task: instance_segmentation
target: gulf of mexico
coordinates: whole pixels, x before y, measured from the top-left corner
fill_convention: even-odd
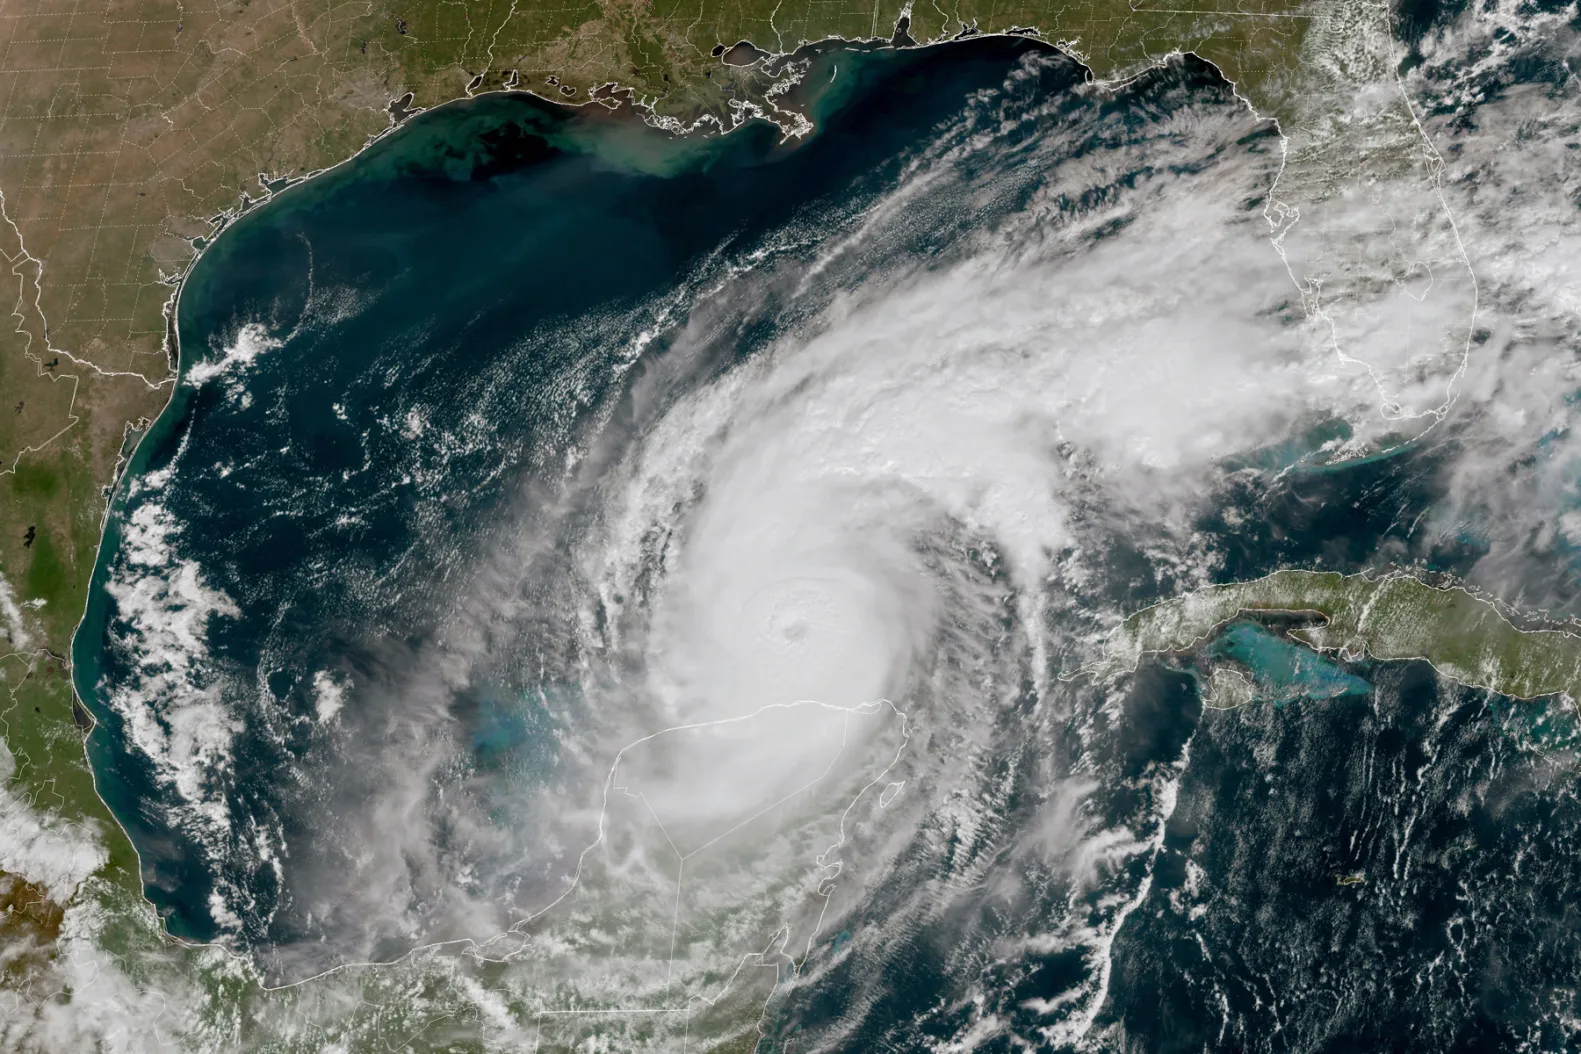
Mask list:
[[[456,589],[504,521],[496,514],[578,457],[591,420],[619,430],[630,366],[663,354],[687,290],[714,280],[723,253],[802,252],[809,240],[784,235],[811,214],[847,215],[891,184],[908,151],[975,92],[994,89],[1036,42],[999,38],[922,51],[824,51],[812,57],[806,93],[820,126],[805,142],[782,143],[778,128],[756,121],[728,136],[681,140],[598,110],[573,112],[525,95],[494,95],[424,113],[349,163],[281,194],[219,235],[184,283],[178,310],[182,378],[168,407],[138,448],[113,501],[87,615],[74,644],[78,689],[100,722],[89,747],[103,794],[139,849],[147,891],[178,935],[261,948],[318,942],[326,963],[341,957],[335,934],[365,926],[313,891],[357,853],[334,820],[383,793],[385,749],[417,719],[383,709],[381,687],[422,678],[409,662],[456,617]],[[547,778],[553,764],[550,686],[525,683],[524,664],[504,662],[488,684],[436,685],[425,703],[513,779]],[[1084,76],[1068,60],[1045,69],[1041,91],[1062,92]],[[358,953],[391,954],[414,936],[397,927],[374,934]],[[774,337],[772,323],[738,335],[729,358],[750,355]],[[729,363],[696,363],[699,378]],[[428,876],[410,876],[419,901]]]

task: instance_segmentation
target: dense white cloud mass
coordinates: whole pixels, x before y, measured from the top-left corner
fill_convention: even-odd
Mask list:
[[[95,832],[82,826],[63,823],[7,786],[16,774],[16,760],[4,742],[0,740],[0,870],[43,888],[49,897],[61,904],[69,903],[81,884],[106,863],[106,853]]]
[[[1459,443],[1450,467],[1447,499],[1433,514],[1431,528],[1447,539],[1466,539],[1483,551],[1474,572],[1478,583],[1514,603],[1570,611],[1576,597],[1578,469],[1575,392],[1581,390],[1578,261],[1581,250],[1581,218],[1576,213],[1574,159],[1580,115],[1577,84],[1566,69],[1575,63],[1576,37],[1557,12],[1541,13],[1498,4],[1476,20],[1463,20],[1428,41],[1429,61],[1414,79],[1416,90],[1437,105],[1428,129],[1453,147],[1445,174],[1446,198],[1458,212],[1483,291],[1478,338],[1454,422]],[[1557,79],[1520,83],[1508,71],[1518,63],[1531,63]]]
[[[213,814],[207,820],[217,831],[226,828],[231,820],[215,791],[215,783],[222,779],[238,724],[218,697],[217,676],[208,664],[207,633],[212,620],[238,614],[234,600],[208,586],[197,563],[178,558],[173,551],[181,530],[158,501],[148,501],[138,507],[124,529],[125,572],[106,584],[124,616],[126,631],[120,646],[136,656],[138,676],[110,700],[111,706],[127,721],[131,738],[189,805]],[[163,480],[153,479],[141,485],[156,492]]]

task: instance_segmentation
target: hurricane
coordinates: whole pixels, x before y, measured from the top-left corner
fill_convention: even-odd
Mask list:
[[[1476,207],[1441,188],[1442,159],[1422,153],[1315,219],[1298,220],[1289,142],[1208,65],[1177,55],[1129,83],[1095,83],[1072,58],[1030,40],[951,44],[952,55],[828,49],[796,59],[813,130],[792,138],[763,125],[685,141],[508,95],[426,115],[382,148],[242,219],[204,257],[179,304],[184,372],[172,408],[142,445],[110,519],[99,604],[77,638],[101,788],[137,844],[148,893],[173,934],[256,964],[267,988],[332,1021],[351,977],[446,978],[469,1006],[454,1034],[557,1050],[615,1034],[615,1049],[708,1049],[745,1030],[800,1050],[1161,1049],[1135,986],[1194,938],[1138,939],[1219,894],[1181,845],[1219,829],[1208,803],[1241,734],[1266,792],[1321,777],[1339,728],[1272,705],[1232,733],[1191,669],[1161,661],[1119,671],[1103,663],[1121,618],[1181,592],[1300,560],[1337,571],[1472,532],[1501,489],[1525,487],[1505,452],[1539,441],[1542,422],[1511,417],[1512,360],[1547,369],[1495,322],[1511,286],[1471,277]],[[1413,241],[1378,282],[1327,232],[1410,199]],[[1288,994],[1269,988],[1180,995],[1225,1010],[1214,1026],[1258,1050]],[[1336,715],[1370,690],[1365,661],[1322,660],[1318,677]],[[1485,567],[1522,567],[1527,537],[1512,528]],[[1251,630],[1222,647],[1276,648]]]

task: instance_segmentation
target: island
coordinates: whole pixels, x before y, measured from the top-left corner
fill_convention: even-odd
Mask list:
[[[1434,585],[1401,570],[1376,574],[1280,570],[1257,580],[1209,586],[1139,611],[1125,619],[1110,636],[1104,661],[1093,668],[1101,672],[1133,669],[1144,656],[1194,651],[1238,619],[1277,620],[1288,623],[1285,635],[1316,650],[1348,659],[1422,660],[1453,681],[1513,698],[1528,699],[1562,694],[1581,701],[1581,628],[1536,617],[1523,617],[1502,604],[1459,585]]]

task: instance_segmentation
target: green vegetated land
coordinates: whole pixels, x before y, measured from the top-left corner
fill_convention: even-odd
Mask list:
[[[1145,655],[1192,651],[1210,640],[1220,628],[1242,616],[1303,615],[1312,622],[1289,629],[1289,637],[1322,651],[1383,660],[1422,659],[1453,680],[1522,700],[1564,693],[1581,702],[1581,631],[1551,623],[1517,626],[1498,603],[1459,587],[1437,587],[1403,573],[1373,576],[1288,570],[1249,582],[1212,586],[1140,611],[1126,619],[1111,639],[1108,657],[1110,668],[1133,667]]]

